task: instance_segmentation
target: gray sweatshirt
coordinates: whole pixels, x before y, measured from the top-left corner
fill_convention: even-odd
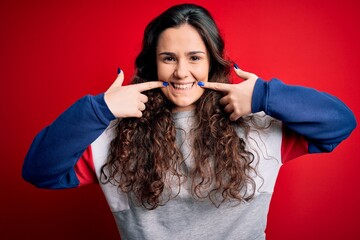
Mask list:
[[[130,196],[117,190],[117,187],[110,184],[100,184],[108,202],[117,224],[122,239],[175,239],[204,239],[209,240],[242,239],[251,240],[265,239],[265,230],[269,205],[277,175],[281,164],[282,127],[280,121],[274,121],[269,128],[262,130],[252,129],[248,139],[246,139],[247,149],[254,153],[255,159],[253,163],[256,167],[258,174],[255,178],[256,186],[255,197],[247,202],[226,201],[217,208],[209,199],[196,199],[192,196],[188,181],[182,184],[179,195],[167,202],[164,206],[160,206],[153,210],[149,210],[131,200]],[[191,169],[193,164],[190,141],[190,132],[194,119],[194,111],[174,113],[173,118],[177,129],[177,143],[185,159],[186,168]],[[108,154],[109,144],[114,137],[110,127],[92,144],[93,158],[97,176],[100,177],[100,168],[105,162]],[[263,114],[260,121],[267,122],[274,119]],[[243,138],[242,129],[237,129],[237,134]]]

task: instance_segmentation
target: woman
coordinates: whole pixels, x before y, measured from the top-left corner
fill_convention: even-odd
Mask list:
[[[306,153],[330,152],[343,140],[349,136],[356,124],[353,114],[343,103],[333,96],[308,88],[286,85],[276,79],[267,82],[234,66],[235,73],[246,81],[238,84],[229,84],[230,62],[224,59],[224,43],[212,18],[206,9],[196,5],[185,4],[172,7],[150,22],[145,30],[142,50],[136,60],[136,73],[130,86],[121,86],[124,76],[121,70],[113,85],[104,94],[84,97],[74,104],[53,123],[37,135],[24,162],[23,178],[39,187],[48,188],[71,188],[95,182],[100,183],[118,226],[122,239],[265,239],[266,217],[277,174],[282,163]]]

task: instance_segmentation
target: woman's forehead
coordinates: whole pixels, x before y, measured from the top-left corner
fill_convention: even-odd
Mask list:
[[[189,24],[184,24],[179,27],[175,28],[169,28],[163,31],[160,35],[158,41],[157,47],[157,51],[165,51],[169,52],[184,51],[188,52],[195,51],[206,51],[206,47],[205,44],[197,30]]]

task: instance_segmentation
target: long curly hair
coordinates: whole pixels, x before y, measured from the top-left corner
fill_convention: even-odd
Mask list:
[[[163,94],[159,88],[144,93],[149,97],[142,118],[127,118],[119,119],[115,127],[116,136],[111,142],[108,159],[101,169],[101,182],[116,184],[121,191],[126,192],[146,208],[153,209],[176,197],[179,193],[181,185],[186,181],[191,181],[191,192],[194,198],[199,200],[208,198],[216,207],[227,200],[249,201],[254,195],[255,185],[253,178],[257,173],[253,163],[254,157],[252,153],[246,150],[245,141],[236,134],[235,127],[240,127],[247,136],[249,129],[248,121],[241,118],[235,122],[230,121],[228,115],[219,103],[222,94],[216,91],[206,90],[196,103],[195,116],[195,123],[190,133],[194,166],[189,170],[184,170],[184,158],[176,141],[176,132],[182,130],[175,127],[172,111],[173,105]],[[183,24],[189,24],[197,30],[205,44],[210,56],[210,69],[208,81],[213,82],[229,83],[231,63],[224,58],[224,42],[212,17],[208,11],[202,7],[191,4],[182,4],[170,8],[149,23],[145,29],[142,50],[136,59],[136,73],[133,79],[132,84],[157,80],[156,49],[159,36],[165,29],[179,26]]]

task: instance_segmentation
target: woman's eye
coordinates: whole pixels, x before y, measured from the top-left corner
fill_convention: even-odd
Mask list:
[[[163,60],[166,62],[170,62],[175,61],[175,58],[173,57],[165,57]]]
[[[191,61],[199,61],[200,59],[200,57],[196,56],[191,56]]]

